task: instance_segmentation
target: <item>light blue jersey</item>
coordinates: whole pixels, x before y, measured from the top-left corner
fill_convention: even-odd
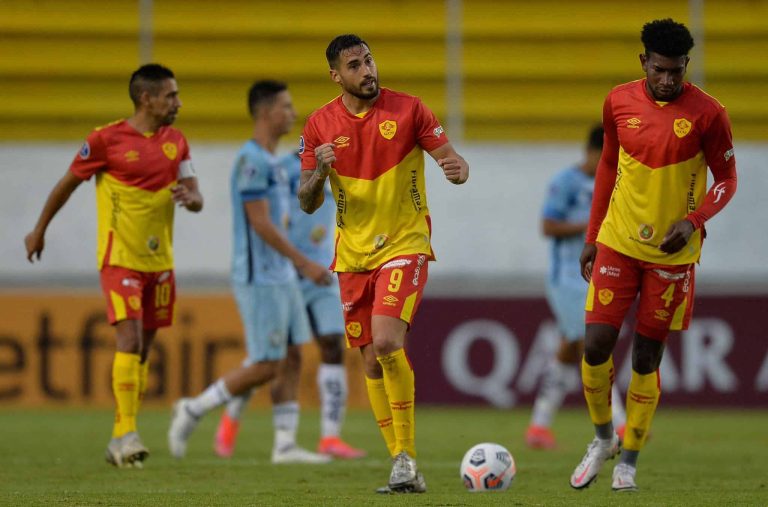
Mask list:
[[[584,307],[588,285],[581,276],[579,258],[584,245],[585,234],[562,238],[550,238],[550,257],[549,270],[546,285],[548,302],[565,337],[570,340],[576,340],[584,337]],[[551,181],[541,215],[546,219],[576,223],[587,223],[589,219],[594,183],[594,179],[583,172],[577,165],[557,173]]]
[[[297,196],[300,183],[300,159],[295,152],[283,157],[284,164],[288,169],[292,197],[289,239],[302,253],[312,260],[324,266],[329,266],[334,257],[335,217],[335,202],[328,182],[326,182],[323,205],[311,215],[301,210]],[[301,279],[300,285],[313,333],[319,337],[344,334],[344,321],[341,309],[340,296],[337,276],[334,273],[332,283],[327,286],[320,286],[307,279]]]
[[[296,279],[296,272],[290,260],[265,243],[250,225],[245,210],[245,202],[265,199],[269,202],[270,217],[273,224],[287,236],[290,211],[290,186],[284,160],[271,154],[258,145],[255,141],[251,140],[244,144],[237,156],[231,176],[231,198],[233,209],[234,239],[231,276],[234,283],[245,283],[259,285],[271,285],[284,283]]]

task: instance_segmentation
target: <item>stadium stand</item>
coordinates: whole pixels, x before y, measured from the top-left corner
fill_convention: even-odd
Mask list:
[[[381,84],[420,95],[442,119],[446,113],[445,78],[446,69],[445,10],[443,1],[383,1],[366,11],[358,2],[246,1],[163,0],[154,2],[154,59],[173,68],[179,80],[184,108],[178,124],[193,140],[233,140],[248,135],[249,124],[245,114],[245,90],[253,79],[269,75],[289,81],[299,114],[304,115],[336,95],[336,88],[325,76],[324,48],[337,33],[356,32],[368,40],[381,67]],[[635,54],[640,53],[639,31],[643,21],[668,16],[688,22],[687,3],[655,0],[640,3],[591,0],[576,4],[560,0],[520,1],[464,0],[463,39],[465,138],[471,141],[528,140],[580,140],[585,126],[599,116],[603,98],[611,86],[642,76]],[[126,91],[127,76],[139,63],[139,28],[138,1],[116,0],[104,3],[87,0],[6,0],[0,22],[0,140],[42,140],[77,139],[94,126],[130,114]],[[768,61],[758,55],[768,54],[768,2],[755,0],[706,0],[704,16],[705,33],[704,50],[705,89],[727,105],[734,127],[734,135],[741,140],[764,140],[768,103],[764,91],[768,84]]]

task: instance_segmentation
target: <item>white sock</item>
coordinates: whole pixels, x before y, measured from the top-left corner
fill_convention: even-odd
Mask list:
[[[219,379],[208,387],[199,395],[191,400],[188,406],[189,412],[194,416],[199,417],[216,408],[228,402],[233,397],[228,390],[223,379]]]
[[[275,431],[274,448],[280,450],[292,447],[296,445],[296,437],[299,421],[299,405],[297,401],[290,401],[277,404],[273,404],[273,424]]]
[[[252,389],[233,397],[226,403],[226,412],[230,419],[235,420],[239,420],[253,393],[254,389]]]
[[[552,358],[544,375],[533,409],[531,425],[546,427],[550,427],[554,416],[561,406],[567,390],[566,381],[566,374],[568,369],[574,366],[561,363],[557,358]]]
[[[612,417],[613,427],[616,429],[626,424],[626,414],[621,394],[615,383],[612,388]]]
[[[339,437],[345,413],[348,392],[347,385],[346,371],[343,364],[331,364],[321,363],[318,368],[316,381],[319,389],[321,402],[321,437]]]

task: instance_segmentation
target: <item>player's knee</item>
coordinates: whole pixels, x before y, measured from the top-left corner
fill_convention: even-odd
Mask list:
[[[363,366],[366,376],[373,379],[378,378],[382,378],[383,372],[381,365],[378,361],[375,356],[364,355],[363,360]]]
[[[566,364],[576,364],[580,362],[584,352],[583,351],[584,348],[582,340],[578,340],[574,341],[566,341],[562,342],[557,355],[559,362]]]
[[[632,360],[633,370],[639,374],[644,375],[652,373],[658,369],[663,355],[664,345],[661,341],[650,339],[640,336],[636,336],[633,346],[633,351]]]
[[[584,348],[584,357],[587,364],[594,366],[605,363],[610,357],[613,351],[619,330],[608,324],[588,324],[587,327]]]
[[[301,350],[299,346],[289,346],[287,350],[285,359],[283,360],[285,365],[287,369],[294,370],[298,371],[301,366]]]

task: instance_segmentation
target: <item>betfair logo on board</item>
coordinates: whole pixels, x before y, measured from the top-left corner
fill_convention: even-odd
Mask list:
[[[390,140],[395,136],[397,129],[397,122],[392,120],[385,120],[378,125],[381,134],[385,139]]]
[[[674,120],[673,128],[674,132],[678,138],[682,138],[686,136],[690,132],[692,128],[692,123],[684,118]]]
[[[178,153],[178,149],[175,143],[170,142],[162,144],[162,149],[167,158],[171,160],[175,160]]]

